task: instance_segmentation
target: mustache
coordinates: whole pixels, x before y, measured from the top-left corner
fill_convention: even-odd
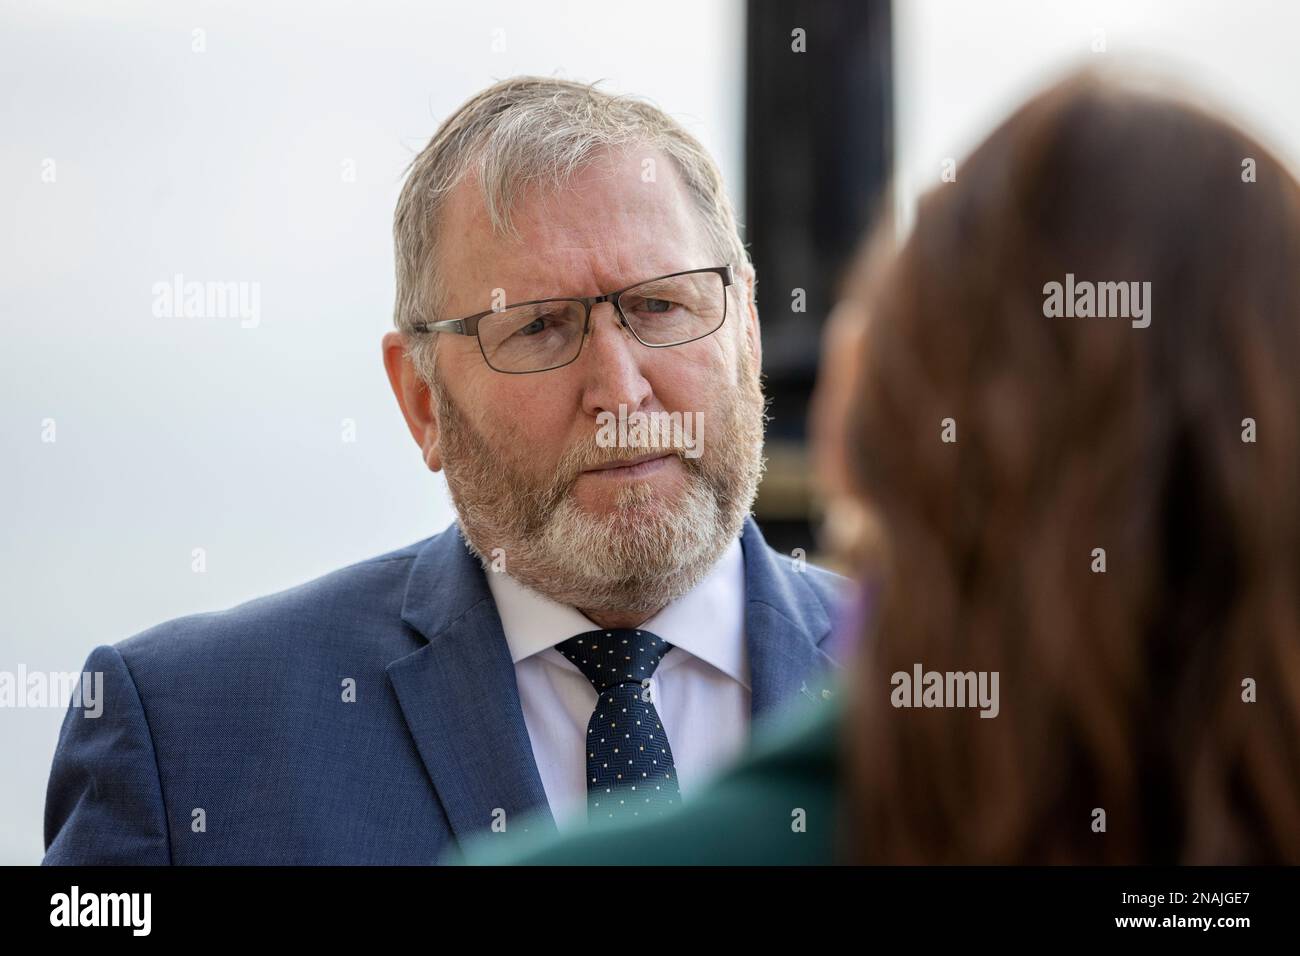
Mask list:
[[[673,455],[689,467],[698,467],[698,459],[687,458],[685,454],[686,449],[679,445],[630,446],[625,448],[604,448],[594,443],[582,442],[566,450],[556,468],[556,473],[571,485],[585,471],[602,466],[619,465],[646,458],[651,455]]]
[[[557,464],[551,479],[544,487],[534,488],[528,496],[536,506],[539,513],[549,514],[570,494],[583,472],[604,465],[625,463],[655,452],[675,455],[691,474],[699,474],[702,469],[703,458],[686,458],[683,448],[670,446],[611,448],[600,447],[594,440],[577,443],[566,450]]]

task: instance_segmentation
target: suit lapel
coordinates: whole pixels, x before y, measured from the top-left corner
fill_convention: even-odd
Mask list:
[[[462,540],[457,524],[424,543],[411,567],[401,617],[425,641],[421,647],[386,667],[406,722],[458,840],[488,830],[497,810],[505,811],[507,826],[531,812],[550,830],[555,827],[534,757],[518,694],[514,668],[497,611],[481,567]],[[831,621],[805,576],[769,549],[753,519],[747,518],[742,534],[746,595],[745,628],[751,675],[751,714],[755,722],[799,699],[818,700],[836,664],[819,646],[831,631]]]
[[[741,540],[744,553],[746,596],[745,631],[751,671],[751,717],[756,723],[762,718],[798,700],[821,702],[822,691],[830,688],[836,663],[820,646],[833,627],[820,599],[795,564],[781,558],[768,547],[753,518],[746,518]]]
[[[427,641],[416,651],[391,663],[387,670],[410,731],[458,840],[489,829],[497,811],[504,811],[508,828],[524,815],[539,810],[549,829],[554,827],[522,713],[512,660],[483,570],[461,539],[457,524],[426,542],[411,567],[401,618]]]

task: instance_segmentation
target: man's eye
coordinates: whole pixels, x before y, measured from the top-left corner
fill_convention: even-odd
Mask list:
[[[515,334],[525,337],[530,337],[537,334],[545,329],[545,323],[553,317],[549,315],[544,315],[536,318],[518,330]]]
[[[660,299],[646,298],[641,304],[641,310],[650,313],[664,313],[672,310],[675,304],[671,301]]]

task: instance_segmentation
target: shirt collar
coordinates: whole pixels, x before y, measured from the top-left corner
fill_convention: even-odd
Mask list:
[[[744,558],[739,538],[732,540],[723,555],[696,586],[639,626],[706,662],[750,689],[750,677],[746,643],[744,637]],[[561,604],[521,584],[504,572],[486,573],[514,664],[582,633],[599,628],[576,608]]]

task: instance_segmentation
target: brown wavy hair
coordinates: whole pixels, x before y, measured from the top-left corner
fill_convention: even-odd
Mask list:
[[[877,863],[1300,863],[1300,184],[1269,150],[1230,123],[1180,98],[1089,72],[1069,77],[1024,105],[922,202],[902,248],[865,253],[845,292],[867,314],[857,401],[847,426],[850,491],[869,507],[882,532],[872,568],[884,587],[863,643],[846,741],[852,859]],[[1000,714],[983,720],[975,709],[893,707],[891,674],[924,670],[999,672]],[[1045,317],[1045,284],[1075,280],[1151,283],[1150,326],[1140,329],[1127,319]],[[941,420],[953,418],[956,441],[941,441]],[[1098,548],[1105,550],[1105,573],[1094,571]],[[1244,701],[1249,678],[1258,700]]]

